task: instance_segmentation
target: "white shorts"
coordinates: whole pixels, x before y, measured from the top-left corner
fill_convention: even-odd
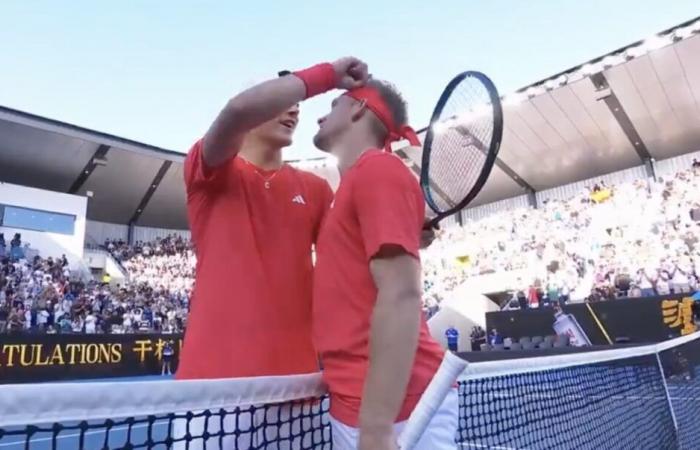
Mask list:
[[[446,397],[442,404],[433,417],[421,438],[413,449],[418,450],[456,450],[456,437],[458,425],[458,414],[459,410],[457,389],[452,389]],[[330,421],[332,429],[333,450],[356,450],[358,445],[359,429],[351,427],[340,422],[331,417]],[[394,424],[394,431],[397,439],[406,424],[405,421]]]

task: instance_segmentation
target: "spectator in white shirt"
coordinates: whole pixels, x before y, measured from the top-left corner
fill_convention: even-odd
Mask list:
[[[640,297],[650,297],[655,295],[655,291],[653,286],[652,279],[647,275],[646,270],[643,268],[639,269],[637,273],[636,284],[640,289]]]
[[[46,327],[46,325],[50,316],[49,312],[45,309],[41,308],[43,309],[38,310],[37,313],[37,319],[36,317],[37,325],[40,331],[44,331]]]
[[[674,293],[690,293],[690,285],[688,276],[686,272],[676,264],[673,271],[672,280],[672,286]]]
[[[96,327],[97,319],[95,315],[91,312],[86,316],[85,321],[85,332],[88,334],[92,334],[96,333]]]

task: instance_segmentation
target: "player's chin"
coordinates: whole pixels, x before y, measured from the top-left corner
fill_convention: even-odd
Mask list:
[[[268,138],[275,143],[274,144],[280,148],[285,147],[292,145],[293,140],[293,132],[286,133],[285,131],[280,133],[275,133]]]
[[[324,136],[323,136],[321,132],[319,132],[313,137],[313,142],[316,148],[324,152],[329,152],[330,147],[328,143],[328,139]]]

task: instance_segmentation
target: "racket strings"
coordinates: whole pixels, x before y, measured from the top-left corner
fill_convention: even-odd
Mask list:
[[[467,77],[455,89],[443,109],[437,124],[435,123],[428,175],[430,180],[432,198],[439,211],[448,211],[465,198],[476,185],[486,161],[494,131],[494,115],[489,92],[481,82]]]

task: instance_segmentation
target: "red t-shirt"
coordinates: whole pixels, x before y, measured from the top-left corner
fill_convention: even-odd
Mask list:
[[[334,203],[324,222],[317,245],[317,262],[314,280],[313,332],[315,345],[321,356],[325,379],[331,395],[331,414],[338,420],[350,426],[357,426],[362,394],[369,361],[369,346],[370,320],[377,297],[377,290],[369,268],[369,262],[385,244],[399,245],[412,255],[419,259],[420,234],[424,222],[425,206],[419,185],[402,161],[394,155],[378,150],[369,150],[344,175],[336,194]],[[444,352],[429,334],[424,317],[421,323],[419,342],[405,401],[396,421],[401,421],[407,418],[440,365]],[[418,306],[415,313],[423,314]]]
[[[189,221],[197,258],[196,279],[184,343],[177,375],[179,379],[237,377],[310,373],[318,370],[318,359],[311,340],[312,246],[316,239],[322,219],[332,200],[332,192],[327,182],[321,178],[286,165],[276,172],[264,172],[237,156],[215,168],[206,168],[202,158],[202,148],[200,140],[191,148],[184,165]],[[265,189],[265,179],[269,179],[269,189]]]

